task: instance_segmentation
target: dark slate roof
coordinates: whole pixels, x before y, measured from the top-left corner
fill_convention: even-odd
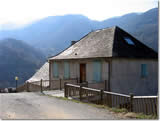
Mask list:
[[[158,54],[152,49],[148,47],[126,32],[120,28],[116,26],[113,27],[104,29],[103,29],[88,33],[88,34],[78,41],[73,45],[63,51],[55,56],[49,58],[49,60],[66,59],[75,59],[88,58],[107,57],[114,57],[133,58],[158,58]],[[126,42],[125,37],[130,38],[134,45],[131,45]]]
[[[31,78],[26,81],[27,82],[31,82],[40,81],[41,79],[45,80],[49,80],[49,63],[48,62],[44,62],[46,63],[34,74]]]

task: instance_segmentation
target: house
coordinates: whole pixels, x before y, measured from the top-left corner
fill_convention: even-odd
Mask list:
[[[153,50],[142,43],[128,33],[116,26],[113,27],[99,30],[97,30],[89,33],[78,41],[60,53],[54,56],[49,58],[49,79],[52,80],[60,79],[78,78],[79,83],[88,82],[88,86],[91,87],[124,94],[134,93],[134,95],[157,95],[158,87],[158,54]]]

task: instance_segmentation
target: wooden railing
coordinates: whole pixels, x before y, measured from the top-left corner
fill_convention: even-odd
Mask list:
[[[125,108],[129,110],[131,110],[131,106],[130,103],[132,95],[126,95],[112,92],[104,91],[103,94],[103,101],[104,99],[103,103],[104,105],[108,105],[110,107]]]
[[[25,83],[17,87],[16,91],[19,92],[27,91],[27,83]]]
[[[101,90],[85,87],[84,87],[81,85],[77,85],[66,83],[64,85],[65,88],[64,89],[65,97],[72,97],[72,98],[80,100],[80,101],[89,102],[93,103],[106,105],[110,107],[122,108],[126,108],[127,110],[132,112],[136,112],[140,113],[141,112],[145,114],[153,114],[157,115],[157,103],[158,97],[156,96],[134,96],[133,94],[127,95],[111,92]]]
[[[17,91],[19,92],[26,91],[30,92],[41,91],[41,92],[45,90],[49,90],[50,89],[49,86],[49,80],[41,80],[41,81],[27,82],[20,86],[18,86]]]
[[[62,90],[64,87],[64,83],[67,82],[75,84],[77,84],[77,78],[73,78],[71,79],[65,79],[61,80],[63,79],[55,80],[42,80],[42,79],[39,81],[27,82],[22,85],[18,86],[17,91],[20,92],[24,91],[33,92],[40,91],[42,92],[48,90],[53,90],[58,89]]]
[[[146,114],[157,114],[157,104],[158,100],[157,96],[134,96],[133,99],[133,106],[134,104],[133,111],[135,112],[139,112],[137,113],[144,112]]]
[[[78,97],[77,96],[81,95],[79,94],[80,90],[80,86],[78,85],[69,84],[69,85],[63,87],[67,88],[64,90],[65,92],[64,91],[65,97],[80,98]],[[66,83],[63,84],[66,85]]]
[[[77,84],[77,78],[71,78],[69,79],[62,79],[54,80],[50,80],[50,89],[52,90],[56,89],[60,89],[60,90],[64,89],[64,83],[67,82],[73,84]]]

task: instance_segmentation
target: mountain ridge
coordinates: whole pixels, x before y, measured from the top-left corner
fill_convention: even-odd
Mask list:
[[[40,49],[49,56],[53,55],[61,51],[65,48],[69,46],[71,41],[74,40],[78,40],[91,31],[98,29],[114,26],[116,26],[115,25],[120,27],[131,34],[143,43],[157,51],[158,49],[157,42],[158,44],[158,8],[155,8],[140,14],[136,13],[129,13],[122,16],[110,18],[103,21],[99,21],[91,20],[87,17],[80,14],[69,14],[62,16],[50,16],[46,18],[38,20],[22,29],[17,29],[14,31],[6,31],[4,32],[0,31],[0,35],[4,35],[2,33],[6,34],[6,37],[12,37],[18,39],[23,40],[28,43],[35,47]],[[150,32],[146,31],[150,29]]]

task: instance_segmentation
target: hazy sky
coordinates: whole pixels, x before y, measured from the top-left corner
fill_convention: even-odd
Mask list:
[[[25,24],[34,20],[35,20],[46,17],[47,16],[51,16],[69,14],[82,14],[93,20],[103,20],[112,17],[116,16],[120,16],[127,13],[134,12],[144,12],[152,8],[157,7],[158,7],[158,0],[0,0],[0,24]]]

